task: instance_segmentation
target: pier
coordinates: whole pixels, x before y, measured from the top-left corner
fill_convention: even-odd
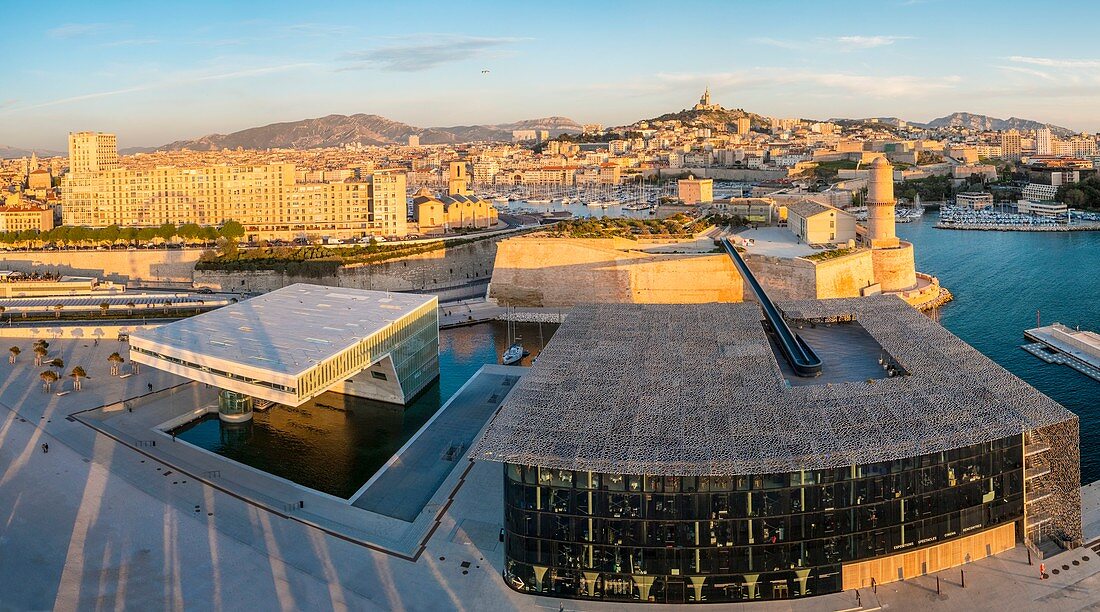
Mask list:
[[[1023,335],[1033,343],[1020,347],[1048,363],[1054,363],[1071,367],[1092,378],[1100,381],[1100,334],[1093,332],[1073,329],[1058,323],[1026,330]]]

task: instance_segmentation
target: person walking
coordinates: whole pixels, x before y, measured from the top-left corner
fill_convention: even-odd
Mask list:
[[[1046,576],[1045,563],[1040,563],[1040,580],[1042,580],[1046,579]]]
[[[48,443],[44,443],[41,445],[42,451],[44,454],[49,452],[49,447]]]

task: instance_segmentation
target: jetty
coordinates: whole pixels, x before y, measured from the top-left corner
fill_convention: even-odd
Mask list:
[[[1020,347],[1048,363],[1055,363],[1069,366],[1094,379],[1100,381],[1100,334],[1090,331],[1070,328],[1058,322],[1051,325],[1025,330],[1024,337],[1033,342]]]

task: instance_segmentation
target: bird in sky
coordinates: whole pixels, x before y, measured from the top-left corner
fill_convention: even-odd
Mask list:
[[[481,72],[482,75],[490,73],[490,70],[488,69],[482,69]]]

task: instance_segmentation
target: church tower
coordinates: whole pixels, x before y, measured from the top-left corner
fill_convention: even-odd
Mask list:
[[[449,163],[448,190],[448,194],[457,195],[469,195],[470,193],[468,186],[469,181],[467,165],[463,162],[457,161]]]

